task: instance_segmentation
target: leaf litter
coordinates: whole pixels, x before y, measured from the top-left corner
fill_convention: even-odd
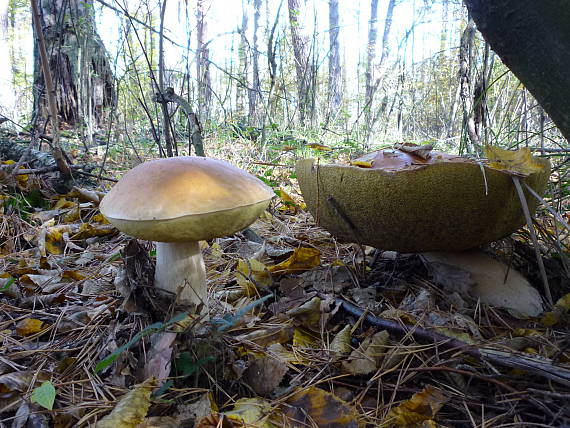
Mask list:
[[[118,234],[97,211],[102,192],[77,187],[63,197],[45,198],[46,206],[24,213],[5,203],[14,197],[8,192],[2,194],[0,260],[0,420],[20,425],[40,414],[37,426],[206,427],[462,426],[528,423],[561,426],[570,420],[569,283],[561,260],[551,248],[557,220],[547,214],[537,220],[557,304],[545,311],[540,308],[520,319],[511,308],[472,292],[477,275],[493,269],[459,266],[417,255],[405,255],[340,243],[316,226],[293,188],[281,188],[281,201],[244,233],[202,244],[210,286],[210,321],[188,319],[170,299],[153,295],[153,245]],[[539,283],[527,233],[523,230],[488,249],[507,266],[520,269],[532,287]],[[39,185],[32,176],[15,184],[22,190]],[[554,241],[565,244],[568,238],[557,234]],[[517,159],[505,168],[521,169]],[[517,307],[517,299],[502,296]]]

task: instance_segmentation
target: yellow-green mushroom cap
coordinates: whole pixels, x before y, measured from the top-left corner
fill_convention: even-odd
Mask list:
[[[435,152],[427,160],[396,150],[376,151],[357,160],[364,164],[371,164],[370,168],[345,165],[323,164],[313,159],[303,159],[296,164],[296,175],[306,204],[318,223],[341,241],[365,244],[381,249],[404,252],[455,251],[472,248],[503,238],[515,231],[525,223],[522,207],[510,174],[461,157]],[[534,159],[545,166],[542,171],[520,179],[540,194],[544,194],[550,171],[549,162],[543,159]],[[536,208],[538,201],[525,190],[526,201],[532,213]]]

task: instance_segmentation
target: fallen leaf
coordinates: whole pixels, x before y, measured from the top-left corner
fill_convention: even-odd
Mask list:
[[[138,385],[135,385],[131,391],[121,397],[121,398],[110,413],[99,421],[95,426],[97,428],[134,428],[144,420],[150,406],[150,397],[152,390],[156,384],[156,380],[151,378]]]
[[[40,320],[32,318],[27,318],[22,320],[17,324],[16,329],[16,333],[21,336],[25,337],[33,335],[43,330],[47,327],[46,323]]]
[[[519,150],[506,150],[493,146],[485,146],[484,149],[485,156],[490,160],[488,166],[496,169],[505,170],[524,175],[528,175],[539,172],[544,171],[544,165],[534,160],[529,148],[525,147]]]
[[[362,168],[372,168],[374,161],[365,161],[355,160],[350,162],[350,165]]]
[[[332,149],[331,147],[317,143],[311,143],[306,145],[309,147],[315,150],[320,151],[331,151]]]
[[[300,325],[317,332],[320,328],[321,314],[321,299],[316,296],[310,300],[301,305],[286,312],[286,315],[296,321],[296,325]]]
[[[348,359],[348,360],[342,362],[342,366],[343,372],[352,374],[353,375],[365,375],[376,371],[380,366],[385,355],[386,346],[389,339],[389,333],[384,330],[364,339],[358,349],[353,351]]]
[[[341,331],[337,333],[329,345],[329,349],[332,355],[337,359],[343,355],[347,354],[351,352],[351,325],[347,324]]]
[[[345,402],[331,393],[315,387],[310,387],[296,393],[287,399],[285,404],[281,406],[283,412],[291,422],[293,426],[304,426],[357,428],[365,425],[359,421],[358,414],[355,409]]]
[[[234,421],[248,427],[263,428],[277,428],[277,426],[271,422],[272,414],[275,410],[271,402],[258,398],[243,398],[236,401],[233,406],[233,409],[224,413],[225,416]]]
[[[270,272],[281,274],[298,272],[311,269],[320,265],[320,251],[313,248],[301,247],[295,249],[292,255],[284,261],[268,268]]]
[[[287,366],[282,360],[271,357],[265,356],[261,358],[257,358],[251,362],[244,374],[244,380],[258,395],[265,396],[271,393],[278,387],[288,370]]]
[[[56,395],[56,390],[54,386],[51,382],[48,381],[43,383],[38,387],[33,390],[31,396],[31,402],[36,403],[48,410],[52,410]]]
[[[541,320],[542,325],[546,327],[551,327],[559,323],[570,310],[570,292],[562,297],[556,302],[551,311],[545,313]]]
[[[391,410],[388,416],[398,428],[412,428],[421,427],[424,422],[432,420],[447,401],[445,396],[440,390],[428,385],[422,391],[415,394],[407,401],[396,407]]]
[[[247,260],[239,259],[236,271],[236,281],[244,291],[247,296],[252,296],[258,294],[259,291],[268,288],[272,283],[271,275],[266,266],[262,263],[255,259],[252,258]]]

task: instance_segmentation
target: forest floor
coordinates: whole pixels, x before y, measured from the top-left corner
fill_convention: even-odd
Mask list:
[[[419,254],[402,254],[338,242],[317,225],[303,205],[299,190],[286,172],[272,178],[284,189],[265,214],[242,234],[201,243],[209,282],[209,319],[188,319],[172,302],[157,299],[153,290],[153,244],[132,239],[116,231],[97,210],[105,189],[78,185],[64,195],[53,192],[53,175],[21,175],[0,187],[0,427],[69,427],[73,426],[124,427],[429,427],[570,426],[570,283],[564,266],[568,240],[558,229],[558,242],[566,251],[561,255],[552,245],[554,219],[545,209],[536,217],[543,261],[555,304],[537,316],[523,317],[516,310],[485,304],[461,287],[452,288],[454,271],[437,269],[437,263]],[[527,228],[483,250],[524,274],[544,298],[540,271]]]

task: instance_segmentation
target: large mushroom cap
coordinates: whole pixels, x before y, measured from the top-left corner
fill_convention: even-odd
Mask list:
[[[340,240],[367,244],[381,249],[405,252],[452,251],[473,248],[507,236],[525,223],[523,212],[510,174],[461,157],[435,152],[427,160],[398,150],[377,151],[358,160],[372,163],[372,168],[360,168],[356,166],[321,164],[312,159],[298,161],[296,172],[300,187],[307,206],[319,224]],[[543,172],[531,174],[523,180],[539,194],[544,192],[548,180],[550,168],[547,160],[534,159],[544,165]],[[532,213],[537,205],[537,200],[526,192],[527,203]]]
[[[204,240],[232,234],[248,226],[265,210],[275,193],[260,180],[243,170],[221,160],[199,157],[176,157],[150,161],[139,165],[127,172],[107,194],[100,204],[100,210],[107,219],[120,230],[137,238],[163,242],[179,242]]]

